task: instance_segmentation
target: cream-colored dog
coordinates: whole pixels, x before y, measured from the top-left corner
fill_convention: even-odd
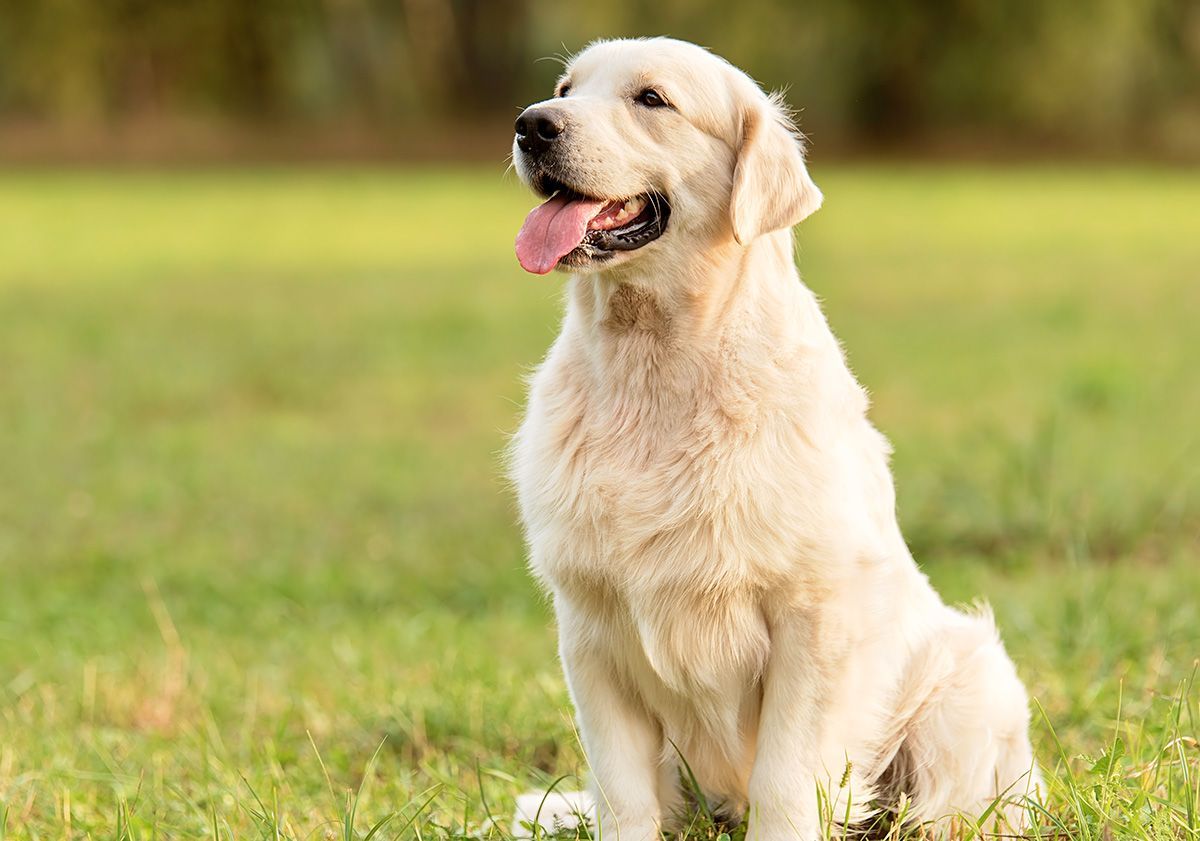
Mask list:
[[[571,271],[562,331],[531,381],[527,412],[511,447],[511,461],[534,572],[554,600],[564,667],[592,773],[596,815],[606,837],[645,841],[686,805],[681,756],[709,802],[735,818],[746,810],[753,841],[814,840],[822,823],[868,820],[873,812],[906,803],[908,820],[938,821],[959,813],[978,816],[997,796],[1020,797],[1035,783],[1026,693],[986,612],[963,613],[945,606],[915,564],[898,529],[887,442],[866,418],[868,404],[819,308],[794,267],[791,227],[819,208],[823,197],[806,170],[800,142],[782,106],[736,68],[695,45],[667,39],[597,42],[569,63],[553,98],[529,107],[518,120],[513,159],[522,179],[548,200],[530,213],[517,239],[518,258],[530,272]],[[1019,825],[1023,809],[1011,804],[992,813]]]

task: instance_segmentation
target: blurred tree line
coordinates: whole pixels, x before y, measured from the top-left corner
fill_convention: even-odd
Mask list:
[[[513,115],[518,105],[545,96],[560,67],[544,57],[576,50],[595,37],[667,33],[710,46],[771,87],[787,86],[806,130],[820,141],[885,144],[930,136],[1016,138],[1074,148],[1154,148],[1200,154],[1200,0],[768,0],[673,0],[572,3],[549,0],[0,0],[0,121],[85,127],[126,121],[187,118],[245,125],[344,123],[390,130],[427,121],[500,123]]]

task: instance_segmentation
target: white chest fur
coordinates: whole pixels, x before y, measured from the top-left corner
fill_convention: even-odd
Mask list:
[[[554,597],[562,638],[582,647],[655,715],[667,737],[690,755],[714,758],[706,772],[726,792],[744,790],[758,722],[761,677],[771,651],[772,617],[782,610],[802,612],[841,598],[843,583],[865,564],[905,551],[895,524],[886,443],[865,419],[866,402],[813,298],[792,274],[792,282],[774,288],[778,301],[739,296],[755,317],[731,309],[712,325],[668,320],[651,295],[619,286],[600,308],[589,310],[578,281],[560,336],[531,381],[527,413],[511,447],[511,460],[534,573]],[[864,603],[849,610],[864,613],[863,629],[884,615],[878,605]]]

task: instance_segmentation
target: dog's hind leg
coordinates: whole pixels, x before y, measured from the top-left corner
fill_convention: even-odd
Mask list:
[[[926,648],[913,658],[898,699],[892,743],[881,750],[885,764],[878,779],[880,795],[895,804],[902,792],[910,797],[909,820],[944,822],[960,815],[970,820],[979,818],[998,797],[1002,802],[990,815],[986,829],[1019,829],[1027,825],[1026,797],[1035,796],[1040,782],[1028,736],[1029,714],[1027,694],[999,638],[989,613],[968,615],[948,610],[946,625],[931,637]]]

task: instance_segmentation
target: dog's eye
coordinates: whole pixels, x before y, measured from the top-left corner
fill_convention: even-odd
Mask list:
[[[562,98],[567,96],[571,88],[570,84],[564,84],[559,90],[558,97]]]
[[[670,105],[661,94],[652,89],[645,89],[635,97],[635,102],[649,108],[656,108],[667,107]]]

